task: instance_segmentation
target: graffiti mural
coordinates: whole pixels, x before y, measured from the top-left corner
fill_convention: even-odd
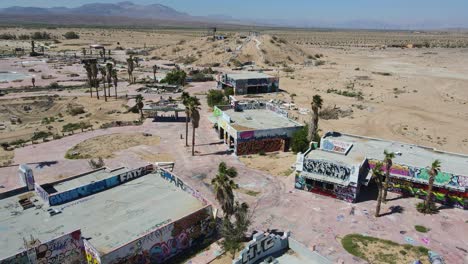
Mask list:
[[[68,264],[81,263],[85,259],[84,254],[84,245],[83,241],[81,237],[81,232],[82,231],[78,230],[68,234],[40,245],[35,249],[37,262],[39,264]]]
[[[268,152],[272,152],[277,151],[284,150],[285,146],[285,140],[281,138],[273,138],[269,139],[263,139],[257,140],[257,139],[245,142],[239,142],[237,145],[237,150],[236,154],[238,155],[242,155],[257,154],[261,151]]]
[[[357,188],[352,186],[340,186],[336,185],[335,189],[335,193],[338,199],[340,199],[351,203],[356,201],[357,192]]]
[[[242,140],[246,140],[253,139],[255,136],[255,132],[253,131],[243,131],[239,133],[239,138]]]
[[[48,192],[47,192],[37,183],[35,183],[35,190],[38,196],[42,198],[45,202],[48,202],[49,200],[49,196]]]
[[[275,112],[275,113],[284,117],[288,118],[289,113],[285,110],[280,108],[280,106],[272,103],[267,103],[266,105],[266,109],[271,110],[269,111]]]
[[[418,168],[405,165],[397,164],[393,164],[390,171],[391,175],[410,177],[421,180],[425,181],[429,181],[429,172],[427,168]],[[457,187],[466,188],[468,187],[468,176],[455,175],[450,173],[440,171],[435,178],[435,183],[437,184]],[[369,159],[368,162],[371,169],[375,167],[375,164],[380,160],[373,159]],[[381,168],[386,171],[385,165]]]
[[[210,224],[211,218],[211,206],[208,206],[194,213],[168,225],[163,226],[121,247],[102,257],[102,262],[112,264],[129,264],[152,263],[161,263],[166,261],[174,256],[195,245],[201,243],[204,239],[212,234],[212,229]]]
[[[159,172],[162,178],[172,183],[178,188],[188,193],[203,203],[203,205],[207,205],[208,201],[204,198],[200,192],[186,184],[178,177],[174,174],[164,169],[159,169]]]
[[[306,191],[333,198],[338,198],[334,191],[332,190],[328,190],[323,188],[323,182],[316,182],[319,183],[314,185],[312,184],[310,179],[308,183],[308,179],[300,175],[296,175],[295,180],[295,188],[297,189]]]
[[[321,143],[321,148],[324,150],[333,152],[341,154],[346,154],[350,149],[353,145],[352,143],[345,142],[334,140],[327,139],[323,139]]]
[[[274,234],[266,234],[262,232],[253,235],[253,240],[249,242],[247,246],[241,251],[239,257],[232,261],[233,264],[252,264],[263,258],[288,249],[288,241],[289,233],[287,232],[282,235],[282,236]]]
[[[2,260],[0,260],[0,264],[26,264],[30,263],[27,250],[22,252],[17,254],[11,257],[6,258]]]
[[[304,167],[303,171],[311,173],[323,175],[334,178],[339,179],[344,181],[349,180],[350,175],[354,172],[354,167],[352,168],[346,167],[346,166],[327,161],[324,160],[306,159],[304,161]]]
[[[452,207],[455,207],[463,209],[468,209],[468,193],[449,190],[444,188],[434,187],[433,192],[434,201],[441,204]],[[414,196],[423,199],[427,196],[427,186],[423,184],[416,183],[394,178],[391,183],[389,187],[389,191],[399,193],[405,196]]]
[[[49,204],[52,206],[61,204],[65,203],[84,197],[91,195],[127,182],[138,178],[147,174],[153,171],[153,165],[149,165],[145,167],[141,167],[137,169],[122,173],[118,175],[95,182],[66,191],[49,195]],[[37,192],[42,195],[39,191]]]
[[[98,251],[85,239],[83,240],[84,244],[85,254],[87,263],[90,264],[100,264],[101,262],[100,255]]]

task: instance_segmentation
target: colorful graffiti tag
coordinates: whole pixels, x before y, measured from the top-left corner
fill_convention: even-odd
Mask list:
[[[86,258],[87,263],[90,264],[100,264],[101,262],[100,255],[98,251],[85,239],[82,241],[84,242],[84,246]]]
[[[341,154],[346,154],[353,145],[352,143],[345,142],[334,140],[327,139],[323,139],[321,143],[321,148],[324,150],[333,152]]]
[[[289,115],[287,111],[283,109],[281,109],[279,105],[274,104],[270,103],[267,103],[266,105],[266,109],[271,110],[269,111],[275,112],[275,113],[284,117],[288,118],[288,114]]]
[[[159,169],[159,170],[161,177],[168,181],[172,183],[178,188],[188,193],[203,203],[203,205],[207,205],[208,201],[204,198],[200,192],[187,185],[178,177],[174,174],[164,169]]]
[[[257,140],[257,139],[245,142],[239,142],[237,145],[237,150],[236,154],[238,155],[242,155],[257,154],[261,151],[267,152],[271,152],[283,150],[285,149],[285,140],[281,138],[272,138],[270,139],[263,139]]]
[[[307,178],[300,175],[295,176],[295,189],[303,190],[321,195],[330,197],[335,198],[346,201],[351,203],[356,201],[357,193],[357,188],[352,186],[344,186],[334,185],[334,189],[327,189],[323,188],[323,182],[316,181],[315,186],[309,182],[309,184]],[[313,180],[308,180],[311,181]]]
[[[36,247],[36,256],[38,264],[69,263],[81,263],[84,258],[84,245],[83,241],[81,237],[81,232],[82,231],[78,230],[71,233],[65,235],[61,237],[50,241]]]
[[[393,164],[390,171],[391,175],[411,177],[419,180],[428,181],[430,176],[427,168],[418,168],[405,165],[397,164]],[[468,188],[468,177],[466,176],[456,175],[440,171],[435,178],[435,182],[436,184],[452,186],[457,187],[462,187]],[[368,162],[371,169],[375,167],[375,164],[379,161],[375,159],[369,159]],[[382,170],[386,171],[386,167],[383,166]]]
[[[434,187],[433,192],[434,201],[451,207],[455,207],[463,209],[468,209],[468,192],[459,192],[437,187]],[[415,183],[403,180],[404,179],[393,179],[389,187],[389,191],[399,193],[405,196],[413,196],[424,199],[427,195],[427,186],[423,184]]]
[[[149,165],[137,169],[122,173],[118,175],[105,179],[82,186],[78,187],[74,189],[62,192],[49,195],[49,203],[51,206],[65,203],[84,197],[91,195],[127,182],[136,179],[149,173],[153,171],[153,165]],[[41,193],[38,192],[41,196],[42,197]]]
[[[243,131],[239,133],[239,138],[243,140],[247,140],[252,139],[255,137],[255,132],[253,131]]]
[[[173,223],[159,228],[148,234],[121,247],[102,257],[102,262],[112,264],[129,264],[152,263],[160,263],[165,262],[169,259],[179,254],[191,246],[201,243],[206,237],[211,235],[213,231],[210,224],[211,218],[211,205],[200,210]]]
[[[288,247],[288,241],[289,233],[287,232],[283,234],[283,236],[272,234],[266,234],[261,232],[254,235],[253,240],[249,242],[247,246],[240,252],[240,256],[234,260],[233,260],[232,264],[252,264],[265,257],[287,249]]]
[[[350,168],[343,165],[338,164],[331,162],[323,160],[309,159],[304,159],[304,166],[303,171],[307,172],[326,176],[342,180],[344,181],[349,180],[351,174],[354,173],[354,167]]]

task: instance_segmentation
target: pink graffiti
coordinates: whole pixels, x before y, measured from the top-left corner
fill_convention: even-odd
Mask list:
[[[240,133],[240,138],[243,139],[249,139],[254,137],[254,131],[245,131]]]
[[[410,176],[410,172],[408,168],[400,165],[393,165],[390,170],[390,173],[396,175],[406,176]],[[370,169],[371,169],[375,168],[376,162],[377,161],[372,160],[370,162],[369,160],[369,165]],[[385,173],[387,171],[386,168],[385,163],[382,167],[382,169]]]
[[[421,241],[426,245],[428,245],[430,242],[429,238],[421,238]]]
[[[158,263],[162,262],[167,259],[190,246],[189,238],[187,234],[184,232],[180,234],[174,239],[170,239],[166,242],[156,243],[150,250],[150,255],[151,263]]]

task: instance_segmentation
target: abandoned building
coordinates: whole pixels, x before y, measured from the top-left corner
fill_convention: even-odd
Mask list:
[[[235,95],[263,93],[278,92],[279,88],[279,78],[268,75],[263,73],[255,72],[249,72],[247,73],[239,73],[231,74],[233,73],[219,75],[217,79],[218,83],[218,88],[223,89],[229,87],[233,88]]]
[[[257,154],[262,152],[287,151],[293,134],[304,126],[288,118],[288,113],[275,104],[264,102],[254,102],[252,103],[240,103],[235,106],[219,106],[215,107],[212,122],[215,123],[215,128],[219,136],[228,146],[237,155]]]
[[[162,263],[196,245],[212,234],[212,229],[209,224],[213,216],[212,205],[203,198],[199,192],[187,185],[178,177],[169,171],[152,165],[148,165],[134,169],[120,168],[113,170],[104,168],[56,182],[40,185],[34,181],[31,169],[21,167],[19,171],[20,178],[26,186],[20,189],[1,194],[0,205],[3,209],[0,213],[0,220],[4,228],[0,237],[0,263],[110,263],[114,264],[135,263]]]
[[[372,170],[378,161],[384,161],[384,150],[395,153],[395,157],[390,171],[391,183],[389,191],[400,193],[404,196],[412,196],[423,198],[427,195],[427,189],[429,177],[429,168],[435,159],[441,161],[441,169],[435,178],[433,193],[436,202],[447,206],[468,209],[468,177],[466,170],[468,163],[468,156],[464,155],[439,151],[431,148],[415,145],[372,138],[338,133],[339,132],[328,132],[321,139],[319,148],[317,143],[312,143],[310,149],[304,154],[298,153],[296,165],[297,174],[295,184],[295,188],[344,200],[350,202],[357,202],[365,190],[371,191],[372,181]]]

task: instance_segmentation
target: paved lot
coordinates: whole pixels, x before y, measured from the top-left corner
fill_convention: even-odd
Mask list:
[[[218,163],[222,161],[238,169],[239,175],[235,180],[243,188],[260,192],[256,197],[240,193],[236,194],[240,199],[249,203],[254,214],[252,229],[268,229],[290,230],[294,238],[307,245],[316,245],[317,251],[335,261],[341,259],[348,263],[363,263],[342,250],[339,238],[350,233],[360,233],[392,240],[401,243],[410,243],[425,246],[443,255],[448,263],[468,263],[468,212],[457,209],[446,209],[433,216],[424,216],[416,212],[415,207],[418,199],[400,199],[396,197],[382,208],[383,212],[389,211],[390,206],[400,206],[404,209],[402,213],[393,213],[377,219],[373,217],[375,204],[374,200],[352,204],[294,189],[294,177],[277,177],[245,167],[238,158],[226,152],[226,148],[218,138],[207,118],[207,109],[204,104],[200,126],[196,133],[196,156],[192,158],[190,148],[185,146],[185,139],[181,139],[181,134],[185,137],[185,123],[156,123],[148,120],[140,127],[123,127],[89,132],[42,144],[31,146],[16,150],[15,163],[32,163],[37,180],[47,182],[59,177],[75,175],[90,169],[86,160],[64,160],[64,152],[76,144],[91,137],[113,133],[148,132],[161,137],[161,144],[152,147],[142,146],[132,148],[158,153],[169,153],[176,159],[175,172],[189,184],[206,195],[209,200],[215,203],[213,193],[209,183],[216,173]],[[124,151],[105,162],[110,167],[124,166],[135,167],[146,163],[131,151]],[[0,169],[0,184],[17,185],[16,168]],[[201,83],[188,89],[193,94],[200,93],[214,87],[214,83]],[[424,234],[415,232],[414,226],[419,224],[431,228],[431,232]],[[49,161],[50,165],[38,166],[43,161]],[[160,95],[144,96],[158,99]],[[205,103],[204,97],[200,94],[201,102]]]

